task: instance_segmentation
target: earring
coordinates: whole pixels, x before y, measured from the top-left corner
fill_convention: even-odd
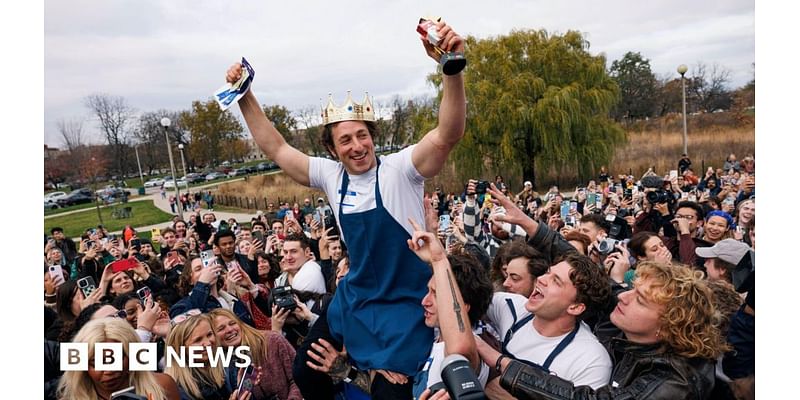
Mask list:
[[[659,339],[660,333],[660,328],[658,328],[656,332],[656,339]]]

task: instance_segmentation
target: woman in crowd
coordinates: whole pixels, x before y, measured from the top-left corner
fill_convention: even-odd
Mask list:
[[[700,273],[687,267],[643,261],[637,268],[637,275],[632,289],[619,294],[617,306],[610,316],[610,323],[598,328],[597,337],[607,345],[615,361],[611,379],[607,386],[594,390],[587,386],[574,387],[572,383],[535,367],[500,356],[495,364],[502,373],[501,385],[518,399],[584,399],[607,398],[644,399],[696,399],[707,398],[714,385],[716,359],[728,348],[719,330],[719,314],[714,307],[713,294]],[[616,337],[621,331],[622,337]]]
[[[182,274],[178,283],[178,293],[184,297],[171,307],[169,313],[172,318],[190,309],[200,309],[203,313],[215,308],[224,308],[232,310],[239,318],[252,326],[253,322],[251,314],[245,305],[230,293],[222,289],[226,276],[222,275],[222,268],[218,263],[213,263],[204,268],[200,258],[192,258]]]
[[[238,393],[231,390],[233,383],[226,382],[225,367],[220,363],[213,367],[209,362],[207,351],[200,352],[202,358],[198,361],[204,366],[192,368],[185,368],[173,363],[166,367],[165,373],[173,378],[177,384],[181,400],[239,400]],[[183,319],[183,315],[176,316],[173,320],[177,324],[172,328],[165,344],[180,354],[181,347],[198,346],[217,348],[217,341],[212,326],[211,318],[204,314],[196,314]],[[249,394],[244,394],[241,399],[250,399]]]
[[[280,276],[281,272],[279,264],[275,256],[262,251],[258,251],[255,256],[257,263],[259,279],[259,284],[263,284],[266,288],[271,289],[274,287],[274,282],[277,277]]]
[[[628,248],[632,256],[636,259],[637,263],[647,261],[654,261],[667,264],[671,263],[672,256],[668,249],[658,235],[649,231],[641,231],[633,235],[628,243]]]
[[[724,211],[712,211],[706,215],[705,219],[703,240],[713,245],[718,242],[731,236],[729,231],[734,224],[734,221],[730,214]]]
[[[274,332],[257,330],[244,323],[230,311],[223,309],[214,309],[208,313],[213,323],[213,327],[219,346],[226,347],[249,346],[253,366],[257,368],[264,379],[260,379],[258,385],[254,386],[252,395],[254,400],[267,399],[294,400],[302,400],[302,396],[292,377],[292,365],[296,353],[289,343],[280,333]],[[229,380],[234,380],[237,369],[232,368],[228,370]]]
[[[74,338],[73,342],[88,343],[88,371],[66,371],[60,381],[58,391],[60,399],[79,399],[83,400],[110,399],[111,393],[133,386],[136,394],[155,400],[179,400],[180,396],[175,381],[165,374],[146,371],[130,371],[123,361],[123,371],[99,371],[94,368],[95,348],[95,343],[121,343],[124,354],[129,358],[134,356],[128,353],[129,344],[140,342],[133,328],[126,321],[116,318],[97,318],[85,324]]]
[[[749,199],[740,202],[737,206],[736,217],[735,219],[737,227],[742,227],[741,236],[743,237],[737,237],[737,240],[740,240],[748,234],[746,229],[748,224],[755,216],[755,199]]]
[[[116,296],[134,292],[144,286],[149,287],[153,292],[163,290],[165,287],[164,281],[148,271],[148,265],[144,262],[138,262],[136,267],[131,270],[118,272],[114,273],[111,264],[107,265],[101,278],[100,286],[104,287],[109,300],[113,300]],[[133,279],[134,274],[139,280]]]

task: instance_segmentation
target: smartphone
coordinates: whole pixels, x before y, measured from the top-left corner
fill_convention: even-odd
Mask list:
[[[97,288],[96,284],[94,280],[90,275],[86,277],[82,278],[77,281],[77,285],[83,292],[85,297],[89,297],[92,293]]]
[[[585,204],[588,205],[597,203],[596,202],[596,194],[594,193],[588,193],[587,196]]]
[[[214,255],[212,250],[204,250],[206,251],[201,251],[200,255],[203,267],[204,268],[210,267],[211,263],[216,263],[216,256]]]
[[[245,392],[252,392],[254,384],[253,379],[254,379],[255,371],[254,367],[251,365],[246,367],[238,386],[238,394],[239,398],[242,398]]]
[[[173,265],[182,263],[182,261],[178,252],[173,250],[174,251],[169,251],[167,255],[167,259],[172,259],[174,264]]]
[[[158,228],[152,228],[151,231],[151,239],[155,244],[155,241],[159,240],[161,236],[160,229]]]
[[[57,286],[59,286],[65,282],[65,280],[62,267],[59,265],[50,265],[49,268],[49,273]]]
[[[293,211],[287,211],[285,215],[285,219],[289,220],[291,219],[295,219]]]
[[[635,185],[631,188],[631,197],[635,197],[639,192],[639,187]]]
[[[146,262],[148,257],[141,253],[135,253],[134,255],[135,259],[141,262]]]
[[[438,228],[439,232],[443,232],[447,231],[448,227],[449,227],[451,222],[450,216],[449,214],[446,214],[439,216],[439,223]]]
[[[116,273],[129,270],[138,267],[138,262],[135,258],[131,259],[132,258],[126,258],[128,259],[123,259],[115,261],[111,264],[112,272]]]
[[[147,298],[151,296],[152,294],[151,290],[148,286],[144,286],[136,291],[136,293],[138,297],[143,308],[145,307],[146,302]]]
[[[669,175],[670,180],[675,179],[677,179],[678,175],[678,171],[676,170],[670,170]]]
[[[598,211],[602,209],[603,200],[603,196],[602,193],[596,193],[596,210],[598,210]]]
[[[697,197],[695,193],[692,193],[688,195],[688,201],[692,202],[696,202],[697,201]]]
[[[139,249],[141,248],[141,243],[140,239],[131,239],[129,243],[129,246],[138,250]]]
[[[259,230],[256,230],[252,231],[252,236],[254,240],[260,240],[262,244],[265,243],[264,236],[263,232]]]
[[[112,400],[121,400],[125,399],[130,400],[147,400],[147,397],[139,395],[135,393],[135,387],[133,386],[128,387],[128,388],[112,393],[109,399]]]
[[[569,213],[570,207],[570,202],[564,201],[562,201],[560,211],[560,215],[562,220],[566,221],[566,219]]]
[[[578,205],[577,201],[574,200],[569,202],[569,210],[577,212],[578,206]]]

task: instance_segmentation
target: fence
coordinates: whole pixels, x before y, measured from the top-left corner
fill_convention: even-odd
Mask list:
[[[250,210],[266,210],[269,203],[274,205],[276,210],[281,202],[288,202],[292,204],[299,201],[296,196],[283,198],[279,197],[269,199],[266,197],[256,197],[238,196],[215,194],[214,201],[215,205],[220,205]]]

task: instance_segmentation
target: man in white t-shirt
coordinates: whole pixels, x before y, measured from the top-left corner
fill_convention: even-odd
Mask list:
[[[323,189],[329,200],[349,255],[351,271],[340,282],[323,324],[315,323],[315,329],[327,326],[319,335],[330,339],[338,349],[345,345],[352,361],[361,369],[378,371],[380,376],[372,384],[372,395],[381,399],[408,398],[411,392],[411,384],[396,389],[384,372],[391,371],[409,376],[414,375],[428,355],[434,332],[424,325],[420,301],[425,294],[430,271],[408,248],[402,248],[412,232],[407,217],[423,222],[423,179],[434,177],[443,168],[449,153],[463,136],[466,120],[466,99],[462,72],[442,75],[443,91],[437,126],[425,135],[420,142],[398,153],[377,158],[373,140],[378,133],[372,103],[368,96],[362,104],[355,103],[349,95],[342,107],[336,107],[332,101],[322,110],[323,128],[321,142],[334,160],[308,156],[289,145],[266,117],[260,104],[250,89],[238,103],[253,138],[268,158],[274,160],[288,176],[300,184]],[[332,399],[330,377],[307,368],[305,350],[301,348],[295,361],[294,377],[305,398]],[[442,52],[464,53],[464,40],[439,18],[435,23],[438,41],[435,48],[428,40],[421,40],[427,54],[438,63]],[[233,84],[242,77],[242,65],[236,62],[227,72],[226,81]]]
[[[290,285],[294,291],[308,292],[311,293],[322,294],[326,293],[326,287],[324,277],[322,273],[320,265],[312,259],[310,246],[307,239],[303,233],[293,233],[285,238],[282,250],[283,259],[281,264],[282,274],[275,280],[275,287]],[[311,305],[306,305],[311,309]]]
[[[612,363],[609,354],[582,319],[603,309],[611,297],[610,284],[606,275],[586,256],[569,253],[538,278],[530,298],[508,293],[495,293],[486,315],[499,333],[502,345],[502,354],[478,339],[478,349],[484,361],[501,372],[514,360],[536,365],[562,378],[572,381],[575,386],[586,385],[597,388],[608,384],[612,370]],[[493,390],[504,390],[498,386]]]

